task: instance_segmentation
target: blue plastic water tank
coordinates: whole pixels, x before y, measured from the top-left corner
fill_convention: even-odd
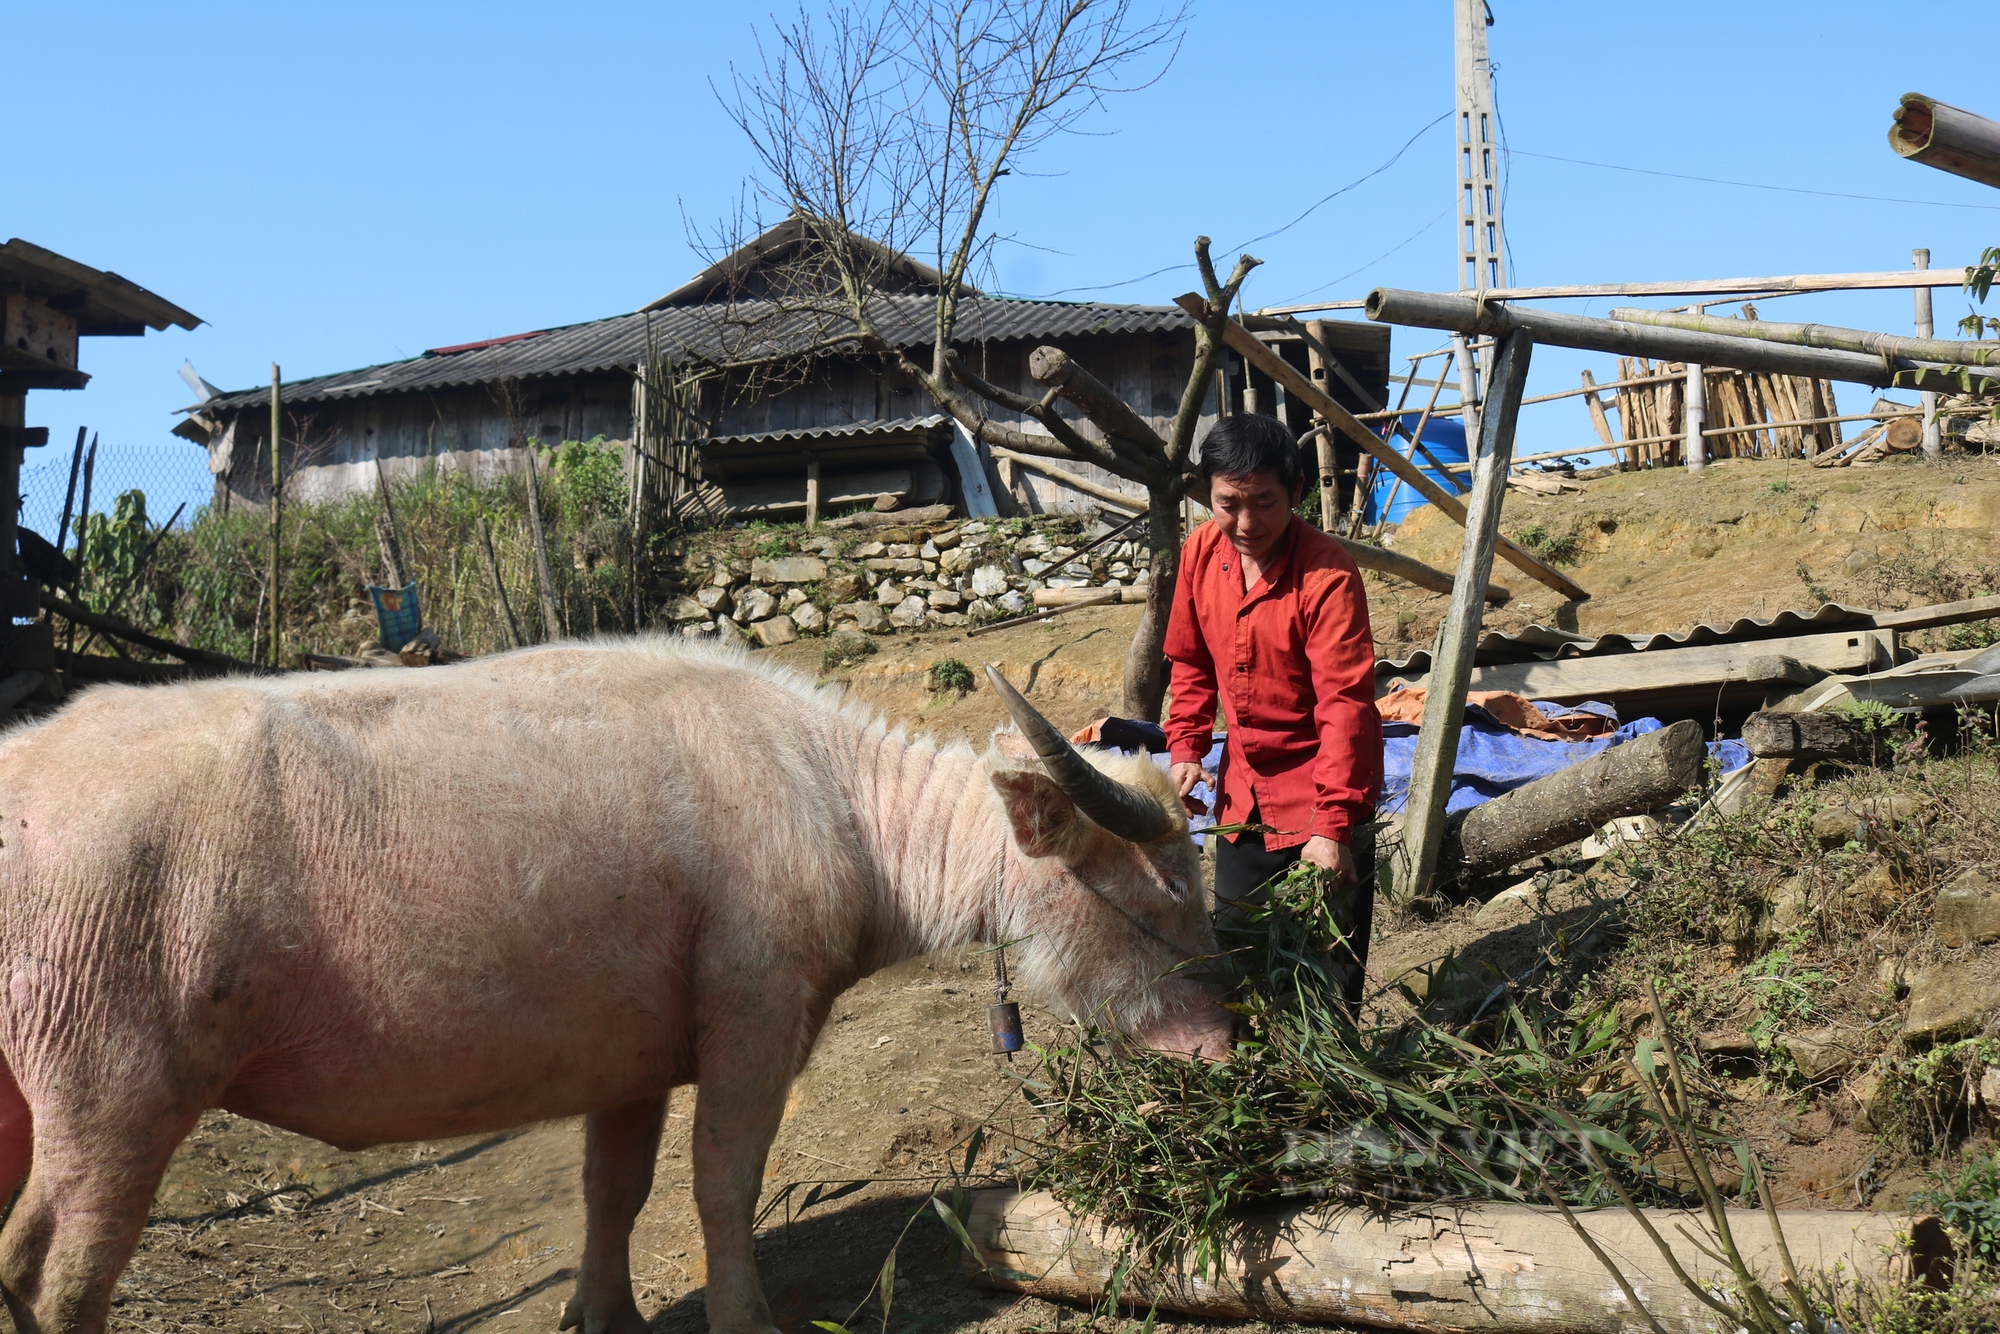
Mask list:
[[[1377,464],[1365,517],[1370,524],[1382,521],[1385,501],[1387,522],[1400,523],[1412,511],[1429,503],[1409,485],[1398,485],[1394,475]],[[1464,425],[1459,419],[1433,417],[1424,427],[1422,440],[1429,452],[1443,463],[1465,463],[1468,456]],[[1458,488],[1419,454],[1411,461],[1449,494],[1458,494]],[[1422,413],[1410,412],[1402,416],[1404,431],[1415,431]],[[1408,438],[1399,434],[1389,444],[1400,453],[1408,453]]]

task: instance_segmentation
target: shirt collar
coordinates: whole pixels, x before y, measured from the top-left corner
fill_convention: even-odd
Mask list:
[[[1288,518],[1287,527],[1269,563],[1265,567],[1259,583],[1241,596],[1245,602],[1274,589],[1287,571],[1297,540],[1297,528],[1301,521],[1295,513]],[[1241,587],[1239,579],[1237,586]]]

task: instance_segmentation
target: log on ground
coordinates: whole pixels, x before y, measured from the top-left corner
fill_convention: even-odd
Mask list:
[[[1125,1305],[1213,1317],[1343,1323],[1432,1334],[1627,1334],[1648,1328],[1598,1260],[1554,1210],[1522,1205],[1486,1204],[1403,1208],[1386,1215],[1358,1209],[1268,1211],[1233,1223],[1219,1274],[1198,1277],[1188,1265],[1162,1269],[1135,1263],[1121,1293]],[[1072,1216],[1047,1192],[992,1190],[975,1193],[967,1228],[975,1249],[975,1281],[985,1286],[1079,1304],[1100,1301],[1128,1240],[1121,1231]],[[1801,1269],[1826,1270],[1843,1263],[1849,1274],[1893,1282],[1934,1273],[1950,1251],[1937,1220],[1858,1211],[1800,1210],[1779,1212],[1786,1242]],[[1722,1322],[1679,1283],[1629,1214],[1611,1209],[1577,1215],[1669,1334],[1709,1334]],[[1648,1215],[1690,1275],[1717,1287],[1734,1286],[1729,1274],[1680,1233],[1706,1234],[1697,1214],[1654,1209]],[[1730,1227],[1749,1265],[1774,1282],[1781,1265],[1764,1214],[1731,1209]]]
[[[1761,712],[1751,715],[1743,725],[1741,738],[1753,756],[1760,758],[1866,759],[1876,749],[1866,727],[1857,719],[1826,712],[1785,713],[1781,712]]]
[[[1685,719],[1625,743],[1470,809],[1447,826],[1439,863],[1441,873],[1467,877],[1491,873],[1584,838],[1610,820],[1657,809],[1678,799],[1700,781],[1706,750],[1701,726]]]

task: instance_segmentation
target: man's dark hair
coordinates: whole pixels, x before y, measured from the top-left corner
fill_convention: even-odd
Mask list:
[[[1297,440],[1288,427],[1278,419],[1258,413],[1239,413],[1220,418],[1202,441],[1197,470],[1202,477],[1211,481],[1218,476],[1237,479],[1259,472],[1272,472],[1288,494],[1296,489],[1302,474]]]

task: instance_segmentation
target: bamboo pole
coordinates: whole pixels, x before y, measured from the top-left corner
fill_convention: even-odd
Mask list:
[[[384,525],[381,534],[390,583],[400,588],[414,578],[414,572],[406,560],[402,537],[384,467],[378,454],[373,463],[381,506],[381,520]]]
[[[1621,306],[1610,312],[1609,321],[1811,348],[1858,353],[1872,357],[1955,366],[2000,366],[2000,342],[1940,340],[1928,336],[1906,337],[1835,326],[1718,317],[1696,312],[1662,311]],[[1929,289],[1919,289],[1918,310],[1928,304]]]
[[[1428,424],[1435,412],[1437,399],[1444,383],[1443,377],[1449,374],[1454,364],[1456,354],[1454,350],[1447,354],[1447,360],[1440,371],[1440,378],[1437,382],[1415,429],[1409,436],[1413,443],[1411,457],[1415,453],[1414,442],[1422,439]],[[1393,479],[1374,532],[1374,537],[1379,538],[1387,522],[1386,513],[1394,503],[1403,484],[1402,477],[1398,476]]]
[[[1450,793],[1473,658],[1480,636],[1484,608],[1477,591],[1486,586],[1492,567],[1518,412],[1533,347],[1532,334],[1521,330],[1506,336],[1490,368],[1471,497],[1451,602],[1433,657],[1429,691],[1413,759],[1403,832],[1392,860],[1395,896],[1405,901],[1429,897],[1443,839],[1446,801]]]
[[[1943,382],[1951,379],[1933,367],[1919,366],[1909,360],[1810,347],[1788,346],[1746,337],[1558,313],[1538,308],[1518,308],[1455,294],[1378,289],[1369,296],[1368,317],[1374,321],[1496,336],[1529,327],[1539,343],[1598,351],[1660,357],[1680,361],[1867,384],[1879,388],[1895,384],[1899,373],[1908,372],[1920,381],[1927,375]]]
[[[270,619],[267,643],[269,664],[275,668],[281,664],[281,538],[282,514],[281,423],[281,394],[280,369],[277,363],[272,363],[270,393],[271,484],[270,515],[270,542],[268,580],[270,595],[268,602]]]
[[[1918,93],[1906,93],[1900,101],[1887,139],[1893,151],[1903,158],[1993,186],[2000,186],[2000,123],[1960,109]]]
[[[1826,416],[1705,429],[1702,434],[1706,438],[1766,430],[1775,427],[1799,427],[1861,421],[1873,422],[1920,416],[1920,410],[1914,409],[1908,413],[1879,415],[1872,413]],[[1627,444],[1648,445],[1685,440],[1685,432],[1678,431],[1622,442]],[[1587,450],[1574,449],[1543,455],[1526,456],[1516,462],[1525,462],[1591,452]],[[1467,470],[1471,465],[1451,464],[1452,469]]]
[[[1603,444],[1609,447],[1615,444],[1604,405],[1597,395],[1597,387],[1589,370],[1581,371],[1584,398],[1595,430]]]
[[[1726,296],[1742,294],[1769,296],[1838,291],[1962,286],[1963,279],[1946,271],[1913,274],[1905,269],[1896,271],[1675,281],[1587,284],[1487,289],[1483,294],[1487,301],[1656,296]],[[1260,308],[1250,314],[1259,317],[1279,317],[1310,312],[1368,308],[1369,297],[1357,299]]]
[[[1924,411],[1922,449],[1923,456],[1934,463],[1941,460],[1943,451],[1942,434],[1937,418],[1938,395],[1936,391],[1926,391],[1920,396]],[[1915,333],[1919,339],[1931,339],[1935,333],[1930,288],[1918,288],[1914,294],[1914,319]],[[1930,252],[1926,247],[1912,250],[1914,268],[1920,271],[1929,269]]]
[[[1686,385],[1683,416],[1685,440],[1684,453],[1685,465],[1689,473],[1699,473],[1706,466],[1706,454],[1703,430],[1705,425],[1707,401],[1705,380],[1702,365],[1688,362],[1686,369]]]
[[[1632,386],[1658,383],[1670,380],[1677,381],[1683,378],[1678,374],[1671,376],[1645,376],[1632,379],[1623,379],[1594,384],[1593,390],[1598,392]],[[1523,399],[1523,406],[1562,400],[1580,396],[1590,391],[1578,388]],[[1357,414],[1357,420],[1366,422],[1382,420],[1394,414],[1385,411],[1372,413]],[[1451,404],[1439,409],[1437,415],[1442,416],[1459,415],[1459,405]]]
[[[1236,322],[1210,311],[1205,298],[1190,292],[1176,299],[1176,304],[1219,334],[1229,346],[1324,416],[1459,525],[1466,522],[1467,506],[1396,452],[1337,403]],[[1532,554],[1502,536],[1497,538],[1497,552],[1531,577],[1572,600],[1587,600],[1589,593]]]

